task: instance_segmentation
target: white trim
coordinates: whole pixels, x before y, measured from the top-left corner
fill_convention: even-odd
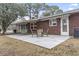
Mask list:
[[[53,17],[50,21],[49,19],[49,26],[57,26],[57,20],[58,19],[53,19]],[[50,22],[55,23],[56,23],[56,25],[50,23]],[[56,22],[54,22],[51,20],[56,20]]]
[[[61,19],[61,25],[60,23],[61,27],[61,35],[69,35],[69,16],[68,15],[64,15]],[[63,32],[63,31],[62,28],[63,30],[62,24],[62,20],[65,19],[67,20],[67,32]]]

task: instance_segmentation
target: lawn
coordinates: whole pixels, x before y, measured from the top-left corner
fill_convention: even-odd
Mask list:
[[[6,55],[11,56],[65,56],[69,55],[67,56],[75,55],[79,55],[79,39],[75,39],[73,38],[66,41],[55,47],[51,49],[47,49],[33,44],[19,40],[14,39],[4,36],[0,36],[0,55],[2,55],[6,56],[4,55],[8,56]]]

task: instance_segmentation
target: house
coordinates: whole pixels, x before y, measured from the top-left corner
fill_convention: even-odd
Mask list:
[[[17,30],[21,31],[22,30],[26,30],[28,32],[32,31],[30,29],[30,24],[34,25],[33,28],[34,29],[35,28],[40,29],[38,28],[43,28],[44,30],[44,31],[48,29],[49,29],[48,33],[50,34],[57,35],[74,35],[74,30],[75,28],[79,28],[79,9],[74,9],[76,10],[73,10],[65,12],[58,11],[56,12],[55,13],[53,16],[51,16],[40,18],[36,20],[35,19],[31,20],[26,21],[28,20],[24,20],[17,22],[16,21]],[[31,27],[32,27],[32,26],[31,25]]]

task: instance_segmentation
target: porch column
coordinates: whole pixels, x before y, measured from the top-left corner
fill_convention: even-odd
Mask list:
[[[25,32],[27,32],[27,28],[25,23]]]
[[[24,32],[26,32],[26,24],[24,24]]]
[[[19,29],[21,33],[21,23],[20,25],[19,23],[20,29]]]

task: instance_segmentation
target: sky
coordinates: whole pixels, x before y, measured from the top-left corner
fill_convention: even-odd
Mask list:
[[[73,10],[74,9],[78,9],[79,7],[79,3],[48,3],[49,6],[55,5],[60,7],[59,8],[63,10],[64,11]]]
[[[78,9],[79,7],[79,3],[48,3],[49,6],[57,6],[62,10],[64,11],[62,12],[70,11],[68,10]],[[41,14],[45,11],[42,11],[38,14],[43,15]]]

